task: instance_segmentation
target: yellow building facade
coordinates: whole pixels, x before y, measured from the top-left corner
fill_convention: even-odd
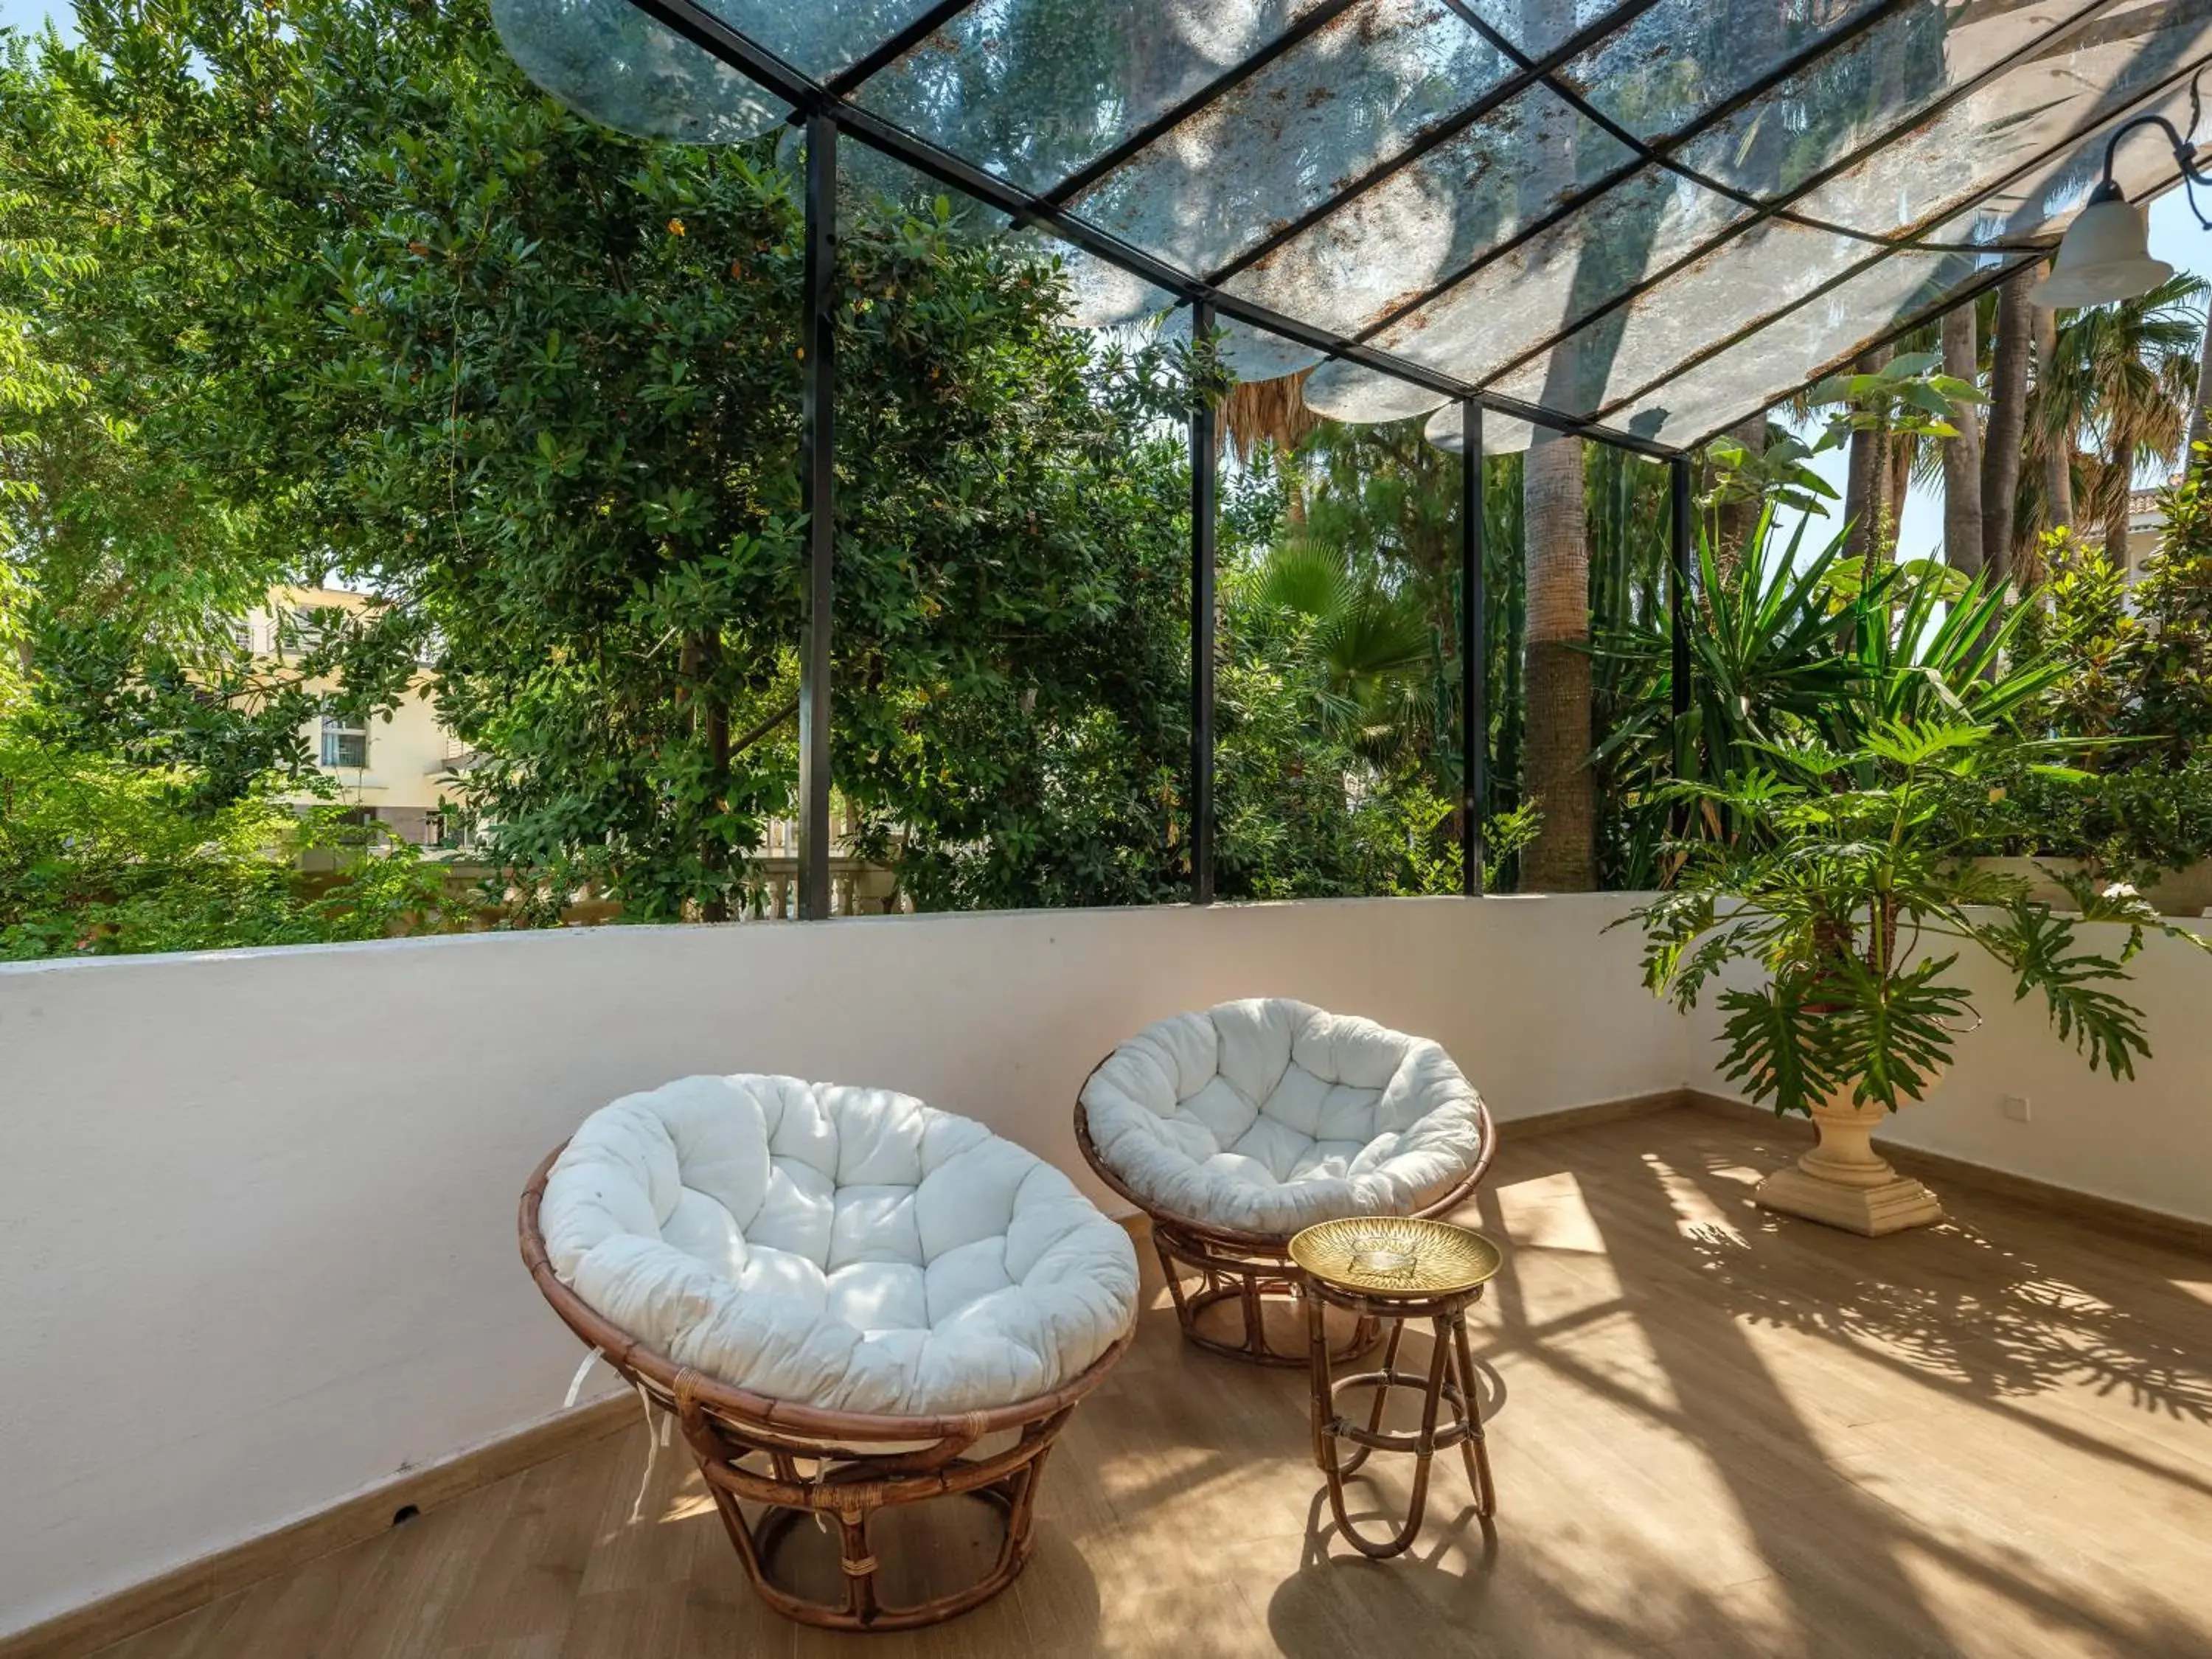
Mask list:
[[[438,721],[428,672],[419,672],[396,708],[357,724],[326,717],[310,723],[302,733],[322,771],[337,787],[339,803],[382,823],[394,837],[424,846],[455,841],[459,815],[446,809],[457,805],[453,769],[466,758],[466,750]],[[238,642],[258,662],[275,667],[296,659],[318,641],[316,611],[361,610],[372,602],[368,596],[338,589],[286,587],[271,590],[268,604],[234,622]],[[334,690],[331,681],[310,681],[311,690]]]

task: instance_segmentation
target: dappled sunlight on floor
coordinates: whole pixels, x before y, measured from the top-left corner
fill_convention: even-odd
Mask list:
[[[1927,1231],[1869,1242],[1759,1212],[1749,1196],[1760,1175],[1802,1149],[1784,1128],[1684,1110],[1504,1142],[1492,1181],[1462,1217],[1510,1244],[1507,1268],[1471,1319],[1500,1502],[1494,1524],[1474,1516],[1456,1456],[1437,1460],[1426,1528],[1409,1556],[1383,1564],[1360,1559],[1338,1534],[1310,1460],[1305,1377],[1199,1354],[1182,1344],[1147,1249],[1148,1308],[1129,1359],[1077,1413],[1046,1474],[1035,1560],[1008,1595],[950,1626],[910,1637],[836,1638],[784,1624],[754,1599],[681,1447],[659,1454],[639,1502],[646,1436],[636,1427],[112,1650],[108,1659],[620,1659],[826,1653],[1027,1655],[1558,1656],[2127,1656],[2212,1653],[2212,1318],[2202,1259],[1966,1190],[1943,1193],[1954,1218]],[[1379,1457],[1347,1489],[1355,1522],[1387,1527],[1407,1499],[1407,1460]],[[974,1541],[924,1531],[917,1571],[957,1565]]]

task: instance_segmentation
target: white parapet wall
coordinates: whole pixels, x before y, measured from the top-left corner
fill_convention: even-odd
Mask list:
[[[536,1297],[514,1246],[515,1200],[532,1167],[592,1107],[692,1072],[767,1071],[896,1087],[981,1121],[1075,1170],[1069,1109],[1087,1070],[1120,1038],[1155,1017],[1241,995],[1289,995],[1438,1038],[1457,1056],[1501,1120],[1678,1087],[1689,1072],[1689,1027],[1640,989],[1632,936],[1601,932],[1628,901],[1593,897],[1414,900],[857,920],[817,925],[520,933],[346,946],[0,967],[0,1634],[326,1507],[398,1472],[512,1431],[558,1407],[580,1350]]]

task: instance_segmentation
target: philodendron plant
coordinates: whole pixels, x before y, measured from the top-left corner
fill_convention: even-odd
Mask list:
[[[1677,845],[1682,861],[1670,889],[1626,917],[1644,930],[1646,985],[1687,1011],[1731,963],[1762,969],[1760,982],[1721,985],[1726,1076],[1755,1100],[1799,1114],[1831,1103],[1894,1109],[1924,1097],[1951,1059],[1956,1037],[1979,1018],[1960,962],[1966,951],[1984,952],[2012,976],[2015,1000],[2040,994],[2057,1036],[2118,1079],[2149,1053],[2140,1012],[2115,989],[2153,929],[2211,951],[2212,942],[2168,923],[2130,887],[2066,882],[2081,914],[2062,914],[2034,898],[2022,878],[1983,869],[1960,854],[2000,757],[2017,764],[2022,744],[1993,726],[1954,720],[1884,723],[1848,753],[1812,740],[1764,746],[1759,768],[1717,785],[1680,783],[1672,792],[1684,807],[1718,811],[1732,834]],[[2040,765],[2053,779],[2074,778],[2063,766]]]

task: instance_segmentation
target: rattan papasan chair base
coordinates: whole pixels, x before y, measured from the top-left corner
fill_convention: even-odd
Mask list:
[[[1133,1333],[1136,1262],[1125,1231],[1091,1207],[1060,1172],[976,1126],[883,1091],[833,1089],[775,1078],[691,1079],[593,1114],[576,1136],[538,1166],[522,1196],[518,1229],[526,1264],[562,1320],[627,1382],[674,1414],[749,1579],[766,1605],[799,1622],[844,1631],[896,1631],[935,1624],[974,1607],[1004,1589],[1021,1573],[1032,1549],[1037,1481],[1056,1440],[1078,1402],[1107,1376]],[[1027,1278],[949,1310],[927,1334],[872,1333],[872,1340],[921,1358],[919,1365],[866,1373],[868,1354],[842,1378],[843,1392],[865,1398],[928,1379],[927,1349],[955,1340],[971,1340],[994,1316],[991,1295],[1006,1304],[1036,1301],[1042,1310],[1025,1327],[1026,1310],[1006,1312],[1000,1322],[1036,1339],[1036,1330],[1076,1331],[1066,1376],[1052,1375],[1049,1353],[1042,1361],[1050,1385],[1000,1401],[1005,1376],[972,1390],[977,1403],[946,1411],[846,1410],[740,1385],[702,1366],[680,1363],[665,1348],[701,1346],[692,1332],[659,1346],[586,1302],[580,1283],[617,1299],[605,1274],[579,1265],[575,1235],[579,1183],[621,1187],[624,1171],[602,1158],[596,1171],[574,1154],[608,1115],[679,1098],[671,1140],[697,1152],[700,1138],[681,1121],[686,1107],[712,1111],[726,1091],[744,1098],[741,1116],[764,1104],[772,1118],[781,1105],[841,1127],[890,1103],[894,1116],[926,1115],[926,1132],[908,1138],[924,1157],[952,1146],[951,1158],[995,1168],[1000,1190],[1012,1187],[1013,1243],[1002,1254],[1036,1254]],[[964,1497],[993,1508],[1001,1518],[997,1545],[987,1570],[969,1583],[910,1604],[887,1600],[871,1517],[900,1506]],[[792,1215],[791,1182],[775,1168],[758,1211],[735,1216],[727,1170],[704,1152],[698,1160],[738,1224],[737,1245],[763,1267],[752,1276],[743,1273],[729,1286],[720,1314],[735,1326],[756,1313],[769,1294],[753,1280],[789,1280],[792,1253],[744,1239],[745,1222],[772,1236]],[[786,1547],[803,1522],[835,1529],[842,1595],[814,1595],[787,1568]],[[692,1255],[699,1253],[697,1188],[663,1206],[658,1220]],[[638,1232],[610,1235],[623,1270],[656,1263],[680,1274],[690,1271]],[[848,1170],[871,1178],[831,1191],[855,1193],[852,1208],[877,1202],[901,1183],[879,1180],[887,1172],[881,1156]],[[987,1176],[951,1194],[960,1224],[972,1233]],[[776,1125],[765,1131],[766,1162],[778,1166]],[[1034,1352],[1019,1356],[1016,1381],[1032,1380]],[[864,1299],[881,1299],[881,1288],[859,1274]],[[565,1218],[548,1223],[549,1186]],[[696,1314],[699,1280],[680,1285]],[[951,1159],[913,1182],[917,1194]],[[991,1255],[991,1235],[968,1241]]]
[[[1145,1213],[1185,1340],[1203,1350],[1255,1364],[1303,1367],[1310,1364],[1299,1276],[1287,1253],[1290,1237],[1311,1224],[1362,1213],[1443,1217],[1470,1199],[1495,1155],[1495,1130],[1486,1106],[1437,1043],[1285,999],[1249,999],[1160,1021],[1118,1046],[1089,1076],[1073,1113],[1078,1146],[1101,1182]],[[1348,1359],[1370,1348],[1382,1334],[1379,1321],[1361,1317],[1331,1349],[1332,1360]],[[1267,1332],[1269,1308],[1283,1308],[1291,1340],[1279,1346]],[[1237,1310],[1231,1321],[1208,1317],[1223,1307]]]

